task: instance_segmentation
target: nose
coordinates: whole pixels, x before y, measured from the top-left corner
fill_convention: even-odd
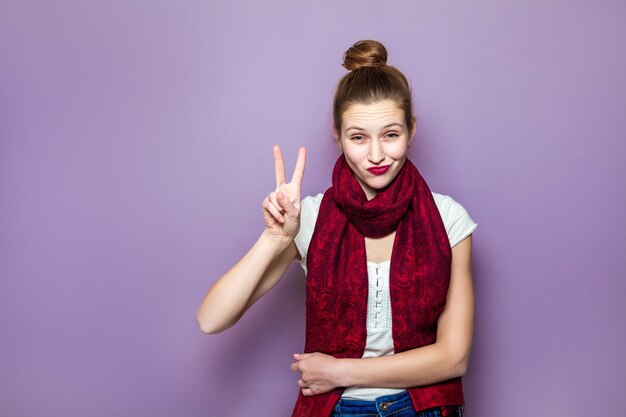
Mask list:
[[[385,156],[381,142],[375,139],[370,142],[368,155],[368,159],[371,163],[375,164],[379,164],[381,162],[385,159]]]

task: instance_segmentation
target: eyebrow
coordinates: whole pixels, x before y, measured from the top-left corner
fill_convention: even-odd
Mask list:
[[[395,122],[383,126],[383,130],[384,129],[394,126],[402,127],[402,124]],[[348,131],[352,129],[357,130],[366,130],[366,129],[356,126],[351,126],[347,128],[346,131]]]

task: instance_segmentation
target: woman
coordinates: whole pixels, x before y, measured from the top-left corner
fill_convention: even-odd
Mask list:
[[[341,152],[333,170],[332,185],[325,193],[300,199],[300,188],[305,166],[305,149],[300,147],[292,182],[286,183],[282,155],[279,146],[273,147],[277,188],[262,202],[266,228],[249,252],[210,289],[196,316],[204,333],[217,333],[233,325],[252,304],[276,284],[294,259],[299,261],[307,276],[306,353],[296,354],[291,369],[299,374],[300,391],[292,416],[422,416],[462,415],[464,402],[461,379],[466,370],[470,354],[473,328],[474,302],[471,278],[471,234],[477,226],[461,205],[448,196],[431,192],[416,168],[406,156],[416,130],[410,88],[403,73],[386,64],[387,52],[379,41],[359,41],[345,53],[344,66],[351,71],[340,80],[335,96],[333,113],[334,135]]]

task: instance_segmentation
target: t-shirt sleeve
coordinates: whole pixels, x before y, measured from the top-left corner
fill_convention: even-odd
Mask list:
[[[448,235],[451,247],[453,247],[459,243],[468,236],[474,232],[478,225],[470,216],[466,209],[459,203],[450,196],[433,193]]]
[[[311,240],[318,214],[323,194],[321,193],[314,196],[310,196],[304,197],[301,201],[300,224],[300,228],[298,233],[293,240],[301,257],[299,262],[306,274],[307,271],[306,264],[308,248]]]

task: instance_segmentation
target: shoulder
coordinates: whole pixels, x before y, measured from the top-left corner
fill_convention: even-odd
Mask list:
[[[473,220],[463,205],[449,195],[437,193],[431,191],[434,200],[437,206],[449,237],[451,247],[457,244],[470,234],[476,229],[478,224]]]
[[[318,193],[320,194],[304,197],[300,202],[300,231],[304,230],[306,234],[313,234],[313,228],[315,227],[315,223],[317,219],[317,216],[320,211],[320,206],[322,203],[323,193]]]
[[[307,208],[310,208],[319,209],[320,205],[322,202],[322,198],[324,197],[324,193],[318,193],[320,194],[313,195],[309,195],[305,197],[301,200],[302,206],[303,208],[306,204]]]
[[[307,196],[301,199],[301,219],[308,221],[314,225],[318,214],[322,199],[324,194],[323,193],[319,193],[316,195]]]
[[[449,195],[433,192],[431,191],[434,200],[442,216],[446,215],[451,212],[453,212],[464,209],[462,205],[455,200]]]
[[[319,209],[324,193],[319,193],[315,195],[307,196],[301,199],[301,202],[302,206],[306,206],[305,205],[309,208],[315,208]]]
[[[300,222],[300,228],[298,234],[295,236],[294,241],[300,255],[301,259],[298,261],[306,273],[306,260],[308,249],[314,230],[322,199],[324,194],[319,192],[317,195],[307,196],[301,199]]]
[[[318,215],[322,199],[324,194],[319,192],[317,195],[307,196],[301,199],[300,228],[308,231],[312,234]]]

